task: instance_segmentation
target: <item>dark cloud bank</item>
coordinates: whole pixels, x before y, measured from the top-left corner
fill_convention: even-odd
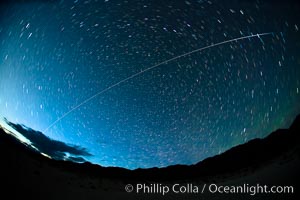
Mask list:
[[[11,127],[21,134],[31,142],[33,146],[35,146],[40,152],[48,155],[52,158],[58,160],[66,160],[76,162],[85,162],[86,160],[82,157],[80,156],[93,156],[86,150],[88,149],[75,145],[71,145],[60,141],[54,140],[46,136],[41,132],[32,129],[23,125],[17,124],[15,124],[5,119],[5,122]],[[70,156],[67,155],[70,154]]]

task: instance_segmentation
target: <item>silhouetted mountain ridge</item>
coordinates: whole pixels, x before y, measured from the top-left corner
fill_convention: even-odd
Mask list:
[[[261,139],[254,139],[244,144],[239,145],[234,147],[219,155],[212,157],[206,159],[200,162],[195,165],[205,171],[206,168],[215,172],[215,173],[220,172],[228,172],[238,170],[245,167],[254,166],[258,166],[274,159],[288,151],[294,148],[299,148],[300,143],[299,139],[300,121],[300,115],[298,115],[292,124],[289,129],[279,129],[275,131],[270,134],[265,138]],[[222,162],[222,168],[219,167]]]
[[[0,133],[0,138],[1,158],[5,157],[4,163],[8,163],[12,156],[5,156],[6,151],[13,152],[21,157],[28,157],[43,163],[69,171],[92,175],[95,176],[119,179],[127,179],[138,180],[142,179],[147,180],[176,180],[193,179],[201,177],[206,177],[218,175],[218,174],[233,173],[242,169],[251,167],[256,168],[275,159],[285,153],[295,149],[296,149],[299,154],[299,134],[300,114],[295,120],[289,129],[280,129],[272,133],[265,138],[252,140],[244,144],[236,146],[221,154],[206,159],[194,165],[189,166],[185,165],[176,165],[163,168],[138,169],[134,170],[128,170],[123,168],[111,167],[103,167],[87,162],[80,164],[64,161],[57,161],[49,159],[29,150],[23,145],[21,145],[7,134]]]

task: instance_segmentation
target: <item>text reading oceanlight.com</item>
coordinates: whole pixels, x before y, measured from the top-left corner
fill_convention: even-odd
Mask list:
[[[294,194],[294,186],[272,186],[256,184],[256,185],[243,184],[241,185],[228,185],[206,184],[201,185],[189,184],[180,184],[176,183],[172,185],[167,185],[159,183],[145,184],[140,183],[135,185],[129,184],[125,185],[125,191],[129,193],[146,194],[158,194],[165,195],[170,193],[177,194],[203,194],[204,192],[208,192],[212,194],[248,194],[252,196],[258,194]]]

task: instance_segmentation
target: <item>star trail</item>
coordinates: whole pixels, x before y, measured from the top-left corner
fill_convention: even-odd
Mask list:
[[[233,0],[228,3],[219,0],[213,1],[200,0],[194,1],[113,1],[107,0],[37,1],[17,1],[13,3],[0,3],[0,117],[38,130],[54,140],[83,147],[94,156],[84,158],[89,161],[104,166],[115,166],[133,169],[138,168],[161,167],[177,164],[194,164],[206,158],[223,152],[236,145],[244,143],[254,138],[262,138],[272,131],[289,126],[293,119],[300,111],[300,69],[299,10],[299,4],[292,1],[237,1]]]

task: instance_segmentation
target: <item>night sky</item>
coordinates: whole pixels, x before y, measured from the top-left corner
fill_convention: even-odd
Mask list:
[[[135,0],[125,1],[115,0],[31,1],[4,2],[0,4],[0,117],[39,130],[52,139],[86,148],[91,155],[84,158],[103,166],[118,166],[132,169],[136,168],[161,167],[176,164],[192,164],[254,138],[267,136],[271,131],[289,126],[300,110],[300,15],[299,3],[295,1],[245,1],[202,0],[170,1]],[[196,52],[162,64],[129,79],[133,75],[167,60],[206,46],[229,40],[259,33],[271,33],[271,34],[231,42]],[[106,91],[87,101],[86,100],[104,90]],[[67,113],[66,117],[52,124]]]

